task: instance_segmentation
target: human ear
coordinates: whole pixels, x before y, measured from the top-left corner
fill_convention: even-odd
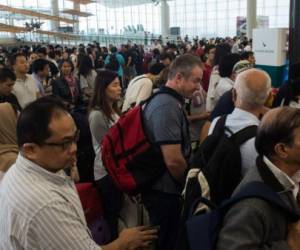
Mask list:
[[[274,148],[274,150],[276,154],[277,155],[282,159],[286,159],[288,156],[287,147],[288,146],[283,143],[277,143]]]
[[[23,143],[22,150],[21,148],[22,152],[22,153],[24,156],[25,157],[32,161],[34,161],[36,158],[37,152],[37,148],[38,146],[36,144],[32,143],[25,143],[24,145]]]

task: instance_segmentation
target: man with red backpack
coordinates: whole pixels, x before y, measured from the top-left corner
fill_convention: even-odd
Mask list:
[[[180,215],[181,205],[180,198],[187,169],[189,157],[191,151],[190,144],[188,123],[184,109],[184,98],[191,98],[194,92],[200,89],[200,84],[203,74],[202,63],[200,59],[192,55],[185,54],[179,57],[171,64],[167,82],[165,86],[160,89],[160,94],[157,94],[148,102],[143,111],[143,118],[144,128],[149,140],[154,147],[157,153],[157,158],[153,158],[153,165],[161,158],[164,171],[154,182],[141,192],[143,202],[149,214],[151,224],[160,227],[157,249],[166,250],[171,250],[175,247]]]

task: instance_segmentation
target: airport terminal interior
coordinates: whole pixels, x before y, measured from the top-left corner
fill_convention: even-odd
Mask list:
[[[195,250],[300,250],[300,1],[294,0],[0,0],[0,250]]]

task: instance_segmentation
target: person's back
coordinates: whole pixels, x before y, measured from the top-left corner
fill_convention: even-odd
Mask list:
[[[153,83],[152,82],[146,75],[141,75],[143,76],[138,76],[131,80],[126,90],[125,97],[122,109],[122,112],[124,112],[130,108],[130,107],[135,106],[141,102],[141,101],[146,99],[151,95],[153,87]]]
[[[288,213],[267,201],[253,197],[237,202],[226,212],[218,238],[216,248],[218,250],[222,250],[229,249],[234,250],[253,249],[269,249],[292,250],[299,249],[300,243],[299,241],[300,237],[298,228],[299,226],[299,221],[295,224],[291,223],[296,221],[290,219],[292,213],[298,214],[298,220],[300,215],[299,190],[299,166],[297,162],[300,154],[293,155],[292,151],[298,147],[298,133],[294,133],[299,129],[299,120],[300,114],[297,109],[289,108],[278,108],[268,112],[263,119],[258,130],[255,144],[259,155],[257,159],[255,167],[248,171],[245,177],[235,191],[236,194],[249,183],[258,182],[262,182],[278,194],[282,202],[291,212]],[[282,154],[281,147],[287,149],[286,154]],[[286,120],[290,121],[288,124]]]
[[[129,108],[137,105],[151,96],[153,91],[153,82],[154,82],[156,78],[165,67],[162,63],[157,63],[153,65],[150,68],[149,72],[143,75],[135,77],[136,78],[132,79],[127,88],[125,95],[125,99],[123,104],[122,111],[123,112],[127,111]]]
[[[254,69],[249,69],[239,74],[234,85],[234,90],[235,108],[231,114],[227,115],[225,126],[230,130],[226,132],[226,135],[234,134],[247,127],[254,125],[258,126],[261,120],[259,120],[268,109],[264,107],[264,103],[269,94],[271,84],[269,76],[265,72]],[[254,143],[255,137],[244,142],[240,147],[242,166],[242,175],[244,175],[248,169],[255,165],[255,159],[257,155]],[[214,128],[219,118],[219,116],[213,120],[209,130],[209,134],[213,133]]]

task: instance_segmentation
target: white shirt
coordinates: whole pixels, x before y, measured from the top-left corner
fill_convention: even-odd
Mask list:
[[[208,111],[209,112],[213,110],[216,104],[215,95],[215,90],[218,83],[220,79],[221,78],[219,74],[218,67],[214,67],[210,78],[209,85],[207,93],[206,106],[206,111]]]
[[[85,88],[89,88],[93,90],[94,90],[95,80],[97,76],[97,72],[96,71],[92,69],[90,73],[85,77],[82,75],[81,74],[79,78],[80,82],[80,85],[81,89]]]
[[[226,92],[232,89],[234,85],[234,81],[227,77],[221,77],[215,89],[215,95],[214,99],[215,103],[217,103],[221,96]]]
[[[151,80],[145,75],[143,75],[135,78],[131,80],[126,91],[125,98],[122,109],[122,113],[128,110],[131,106],[131,105],[135,103],[135,106],[139,104],[141,101],[145,100],[151,96],[153,89],[153,84]]]
[[[16,79],[12,92],[17,98],[20,105],[23,109],[28,103],[35,101],[37,99],[37,95],[39,91],[34,80],[31,75],[27,74],[26,75],[26,79],[24,80],[17,78],[19,79]]]
[[[258,126],[260,122],[258,118],[252,114],[246,111],[236,108],[235,108],[233,112],[227,116],[226,123],[225,121],[225,126],[230,129],[233,133],[236,133],[246,127],[254,125]],[[242,175],[244,176],[247,171],[250,168],[256,165],[257,152],[255,148],[255,138],[251,138],[240,146],[240,149],[242,161]],[[218,117],[213,120],[211,125],[209,129],[209,133],[207,134],[212,134],[212,133],[217,121],[220,117]],[[231,135],[227,132],[226,133],[227,135]]]
[[[293,195],[296,200],[297,200],[297,195],[299,191],[300,175],[300,171],[296,172],[292,177],[290,177],[273,164],[266,156],[263,156],[263,160],[270,170],[281,184],[286,190],[292,190]]]
[[[16,162],[7,172],[2,181],[0,191],[0,250],[14,250],[18,249],[22,250],[41,249],[61,250],[86,249],[98,249],[100,248],[92,239],[85,219],[83,210],[76,190],[73,182],[62,170],[56,173],[49,172],[41,167],[25,158],[19,154]]]

